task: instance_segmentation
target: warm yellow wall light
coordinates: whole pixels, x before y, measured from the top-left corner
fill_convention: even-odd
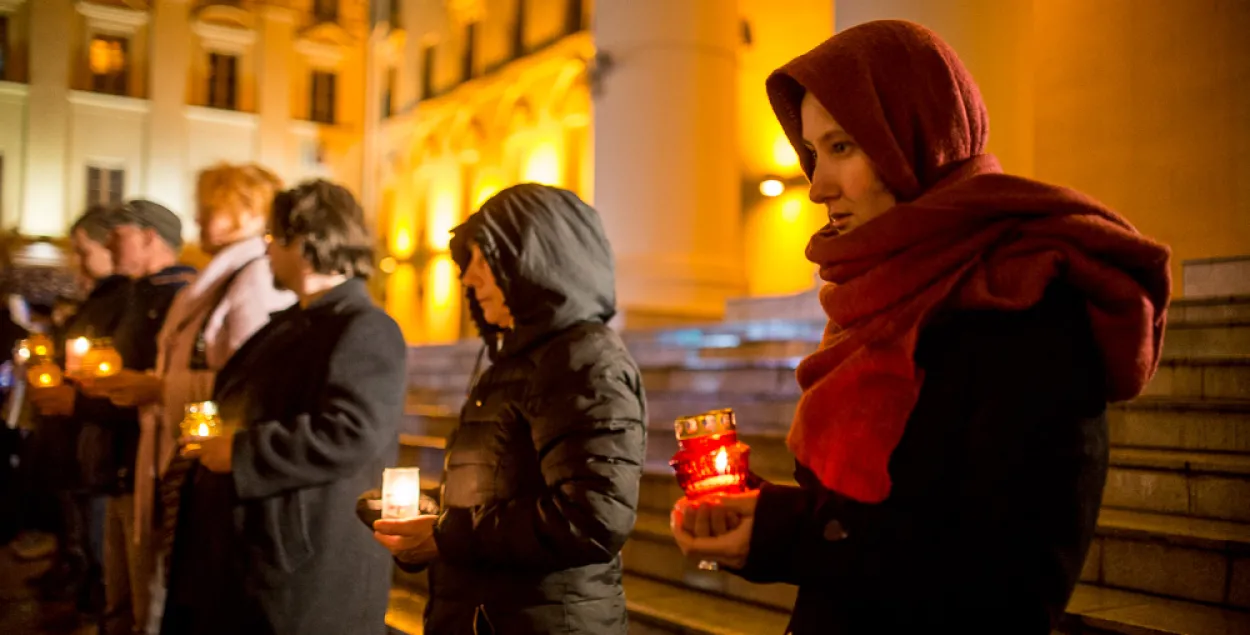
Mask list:
[[[781,195],[785,190],[785,185],[781,180],[774,178],[769,178],[764,180],[760,184],[760,190],[761,194],[767,197],[776,197]]]
[[[523,181],[555,186],[561,186],[561,160],[560,153],[553,141],[544,138],[533,146],[526,157],[523,173]]]
[[[458,209],[459,203],[456,189],[458,185],[457,181],[442,179],[431,184],[428,212],[428,219],[427,246],[437,252],[445,251],[449,248],[450,232],[458,223],[460,215]]]

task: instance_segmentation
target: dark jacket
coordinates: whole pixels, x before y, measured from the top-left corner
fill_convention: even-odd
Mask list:
[[[128,305],[132,290],[132,283],[127,277],[115,275],[99,281],[71,319],[66,323],[67,338],[85,337],[91,339],[102,337],[112,337]],[[59,349],[60,361],[64,362],[65,350]]]
[[[92,337],[111,337],[126,369],[143,372],[155,369],[157,337],[174,298],[196,273],[192,267],[173,266],[131,283],[109,278],[100,303],[123,303],[120,314],[112,315],[115,306],[104,306],[91,312],[101,322],[96,326],[82,325],[84,335],[89,331]],[[75,403],[75,417],[84,423],[79,440],[79,458],[85,486],[91,489],[115,494],[133,492],[139,430],[138,409],[114,406],[108,399],[93,399],[79,393]],[[112,331],[105,331],[110,320],[116,320]]]
[[[214,394],[224,421],[237,421],[244,427],[234,435],[232,474],[213,474],[198,466],[186,481],[175,543],[163,634],[330,635],[384,633],[392,560],[353,513],[358,493],[380,485],[383,469],[394,464],[398,450],[397,426],[402,413],[405,380],[406,346],[397,324],[371,302],[363,281],[353,278],[304,308],[297,306],[273,315],[272,321],[247,341],[218,374]]]
[[[111,482],[109,475],[101,476],[82,468],[87,464],[96,469],[95,457],[100,456],[100,447],[111,447],[111,441],[104,441],[96,426],[77,414],[66,417],[39,415],[36,435],[47,446],[35,461],[41,474],[40,480],[53,490],[78,490],[103,480]],[[64,369],[66,353],[65,346],[66,340],[81,337],[111,337],[128,303],[131,286],[130,280],[122,276],[112,276],[99,281],[75,314],[53,336],[56,346],[56,363]],[[110,466],[107,471],[111,474],[114,470]]]
[[[796,473],[801,488],[765,485],[760,494],[745,577],[755,582],[783,582],[800,585],[790,630],[799,635],[932,632],[1050,634],[1075,585],[1094,531],[1107,468],[1108,440],[1101,359],[1089,327],[1084,300],[1069,287],[1055,285],[1038,305],[1024,312],[968,312],[951,315],[923,331],[915,359],[926,375],[919,400],[890,462],[891,496],[882,504],[861,504],[824,489],[802,465]]]
[[[639,370],[617,335],[606,324],[616,310],[612,257],[597,213],[568,191],[526,184],[502,191],[454,232],[453,255],[462,270],[468,265],[470,239],[481,246],[517,323],[514,330],[502,332],[487,323],[470,291],[469,306],[494,360],[474,386],[447,445],[441,515],[435,534],[441,557],[430,567],[430,599],[426,612],[425,632],[441,635],[571,633],[594,635],[625,634],[627,622],[619,552],[634,525],[645,446],[645,403]]]

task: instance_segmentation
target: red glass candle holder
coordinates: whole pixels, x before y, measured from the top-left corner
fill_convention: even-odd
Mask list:
[[[738,493],[746,491],[749,471],[749,447],[738,440],[735,417],[732,409],[722,409],[677,419],[675,423],[675,430],[679,448],[670,462],[676,473],[678,482],[688,498],[694,499],[713,494],[724,493]]]

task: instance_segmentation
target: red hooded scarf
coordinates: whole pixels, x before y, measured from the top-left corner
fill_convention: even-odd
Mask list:
[[[815,159],[802,141],[800,103],[810,91],[865,152],[899,203],[888,212],[842,236],[827,226],[811,237],[806,254],[829,284],[821,289],[820,302],[830,319],[820,349],[801,363],[796,374],[803,391],[788,439],[790,449],[829,489],[869,504],[886,500],[892,488],[887,465],[916,403],[925,377],[913,360],[919,334],[937,312],[981,309],[1020,311],[1035,305],[1053,280],[1065,280],[1084,294],[1092,327],[1105,363],[1109,402],[1135,398],[1153,375],[1159,360],[1170,288],[1169,249],[1140,235],[1127,221],[1095,200],[1075,191],[1003,174],[995,158],[984,153],[989,121],[977,86],[952,49],[926,28],[904,21],[878,21],[847,29],[773,73],[766,83],[771,104],[810,179]]]

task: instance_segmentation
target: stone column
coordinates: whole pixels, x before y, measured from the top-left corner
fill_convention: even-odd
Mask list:
[[[837,0],[835,13],[836,31],[840,32],[855,25],[878,19],[905,19],[925,25],[936,32],[955,49],[978,83],[990,114],[990,132],[989,151],[998,157],[1006,171],[1023,176],[1033,176],[1035,147],[1034,80],[1035,58],[1033,22],[1033,0],[958,0],[943,2],[928,0]]]
[[[616,255],[618,303],[629,327],[666,322],[715,319],[723,314],[726,299],[744,293],[741,203],[741,181],[736,122],[737,51],[739,36],[738,0],[631,0],[627,2],[601,2],[596,4],[594,36],[601,58],[594,107],[595,204],[602,216]]]
[[[195,234],[194,185],[193,176],[188,171],[188,127],[185,112],[191,63],[191,21],[189,0],[158,0],[154,3],[150,31],[152,35],[150,86],[149,91],[151,106],[147,139],[147,180],[143,190],[148,198],[166,205],[183,219],[184,233],[189,237]]]
[[[295,12],[289,9],[277,7],[263,7],[260,12],[261,18],[258,26],[259,44],[258,54],[259,70],[257,79],[258,95],[257,103],[259,119],[257,136],[258,146],[256,155],[259,163],[285,178],[289,178],[299,166],[292,164],[292,158],[299,155],[288,148],[292,115],[291,94],[291,58],[294,44]]]
[[[22,233],[30,235],[63,235],[74,212],[68,208],[67,185],[67,170],[69,151],[70,104],[68,100],[72,65],[72,38],[65,36],[67,25],[74,24],[77,17],[72,0],[40,0],[30,3],[30,75],[27,106],[27,137],[24,200],[18,227]]]

